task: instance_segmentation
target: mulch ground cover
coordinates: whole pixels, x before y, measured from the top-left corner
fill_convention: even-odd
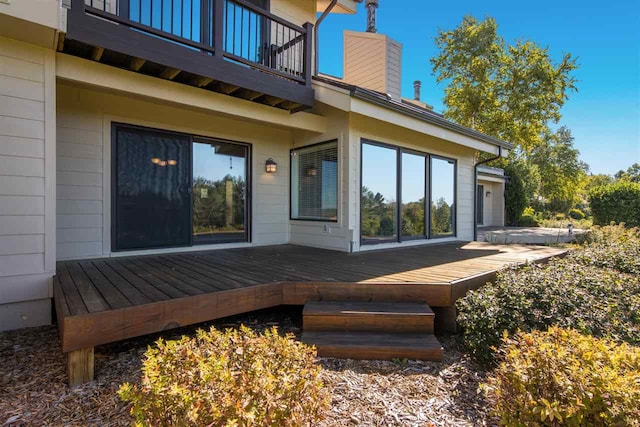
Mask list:
[[[31,425],[38,426],[123,426],[132,424],[127,405],[120,400],[116,393],[121,383],[139,381],[141,363],[146,348],[161,336],[166,339],[177,338],[185,334],[193,334],[199,328],[234,328],[244,324],[259,332],[274,325],[282,332],[291,333],[299,337],[301,332],[301,311],[293,307],[261,311],[111,344],[96,347],[96,380],[72,389],[66,385],[66,365],[55,326],[33,328],[0,333],[0,425],[11,426]],[[477,390],[486,374],[462,352],[456,336],[440,336],[445,353],[443,362],[399,361],[362,361],[321,358],[317,361],[323,368],[323,378],[332,395],[332,404],[320,426],[474,426],[493,425],[497,422],[489,417],[487,404]]]

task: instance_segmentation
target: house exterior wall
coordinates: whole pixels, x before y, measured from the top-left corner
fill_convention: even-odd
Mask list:
[[[60,82],[58,86],[58,182],[57,221],[58,232],[57,259],[67,259],[111,256],[111,126],[113,122],[130,124],[245,142],[252,145],[252,244],[259,245],[285,243],[289,241],[288,210],[289,151],[292,139],[291,131],[172,106],[70,85]],[[278,163],[276,174],[266,174],[264,167],[265,160],[271,157]],[[238,244],[195,246],[186,250],[198,250],[246,245]],[[151,251],[120,252],[117,254],[129,254],[184,250],[179,248]]]
[[[284,19],[297,25],[301,26],[307,22],[315,23],[316,19],[316,2],[313,0],[297,0],[293,1],[289,0],[270,0],[270,12]]]
[[[348,189],[350,184],[348,180],[349,172],[349,158],[350,146],[348,114],[342,111],[318,104],[316,112],[326,117],[328,121],[328,131],[320,135],[307,132],[294,132],[294,148],[299,148],[308,145],[335,140],[338,140],[338,217],[337,222],[290,220],[290,243],[336,250],[349,251],[352,237],[349,225],[349,204]]]
[[[479,176],[478,180],[478,184],[484,186],[484,204],[483,221],[482,226],[504,226],[504,186],[504,180],[487,177]],[[489,196],[487,196],[487,192],[491,192]]]
[[[66,31],[66,11],[61,6],[60,0],[14,0],[12,1],[0,1],[0,36],[16,39],[35,45],[51,49],[55,47],[57,40],[57,30]]]
[[[53,52],[44,48],[0,36],[0,330],[47,324],[51,321],[50,298],[52,294],[51,278],[55,273],[55,168],[55,58]]]

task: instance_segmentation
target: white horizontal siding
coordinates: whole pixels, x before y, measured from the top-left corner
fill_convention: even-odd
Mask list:
[[[44,121],[44,102],[3,95],[0,95],[0,115],[9,117],[20,118]]]
[[[45,229],[44,222],[44,215],[2,215],[0,218],[0,235],[14,235],[37,234],[44,234]]]
[[[31,81],[4,75],[0,75],[0,95],[4,95],[19,98],[44,102],[44,89],[42,83]]]
[[[102,200],[73,200],[61,199],[59,198],[57,202],[57,208],[56,210],[57,214],[102,214],[103,210]]]
[[[16,156],[0,156],[0,170],[3,175],[7,175],[21,177],[40,177],[44,178],[44,159]]]
[[[0,236],[0,256],[18,254],[37,254],[44,253],[44,236],[40,234],[36,235],[16,235]]]
[[[35,177],[15,176],[5,175],[0,178],[0,195],[7,196],[15,195],[36,196],[44,196],[45,186],[44,178]]]
[[[44,142],[42,139],[26,138],[17,137],[0,134],[0,156],[16,156],[25,157],[44,158]]]
[[[0,195],[0,216],[15,216],[19,215],[44,216],[44,197],[40,196],[24,196],[22,195],[16,196]]]
[[[45,125],[45,59],[43,49],[0,37],[0,277],[43,273],[45,269],[44,263],[45,243]],[[4,296],[0,295],[0,305],[6,302]]]
[[[51,280],[55,267],[55,230],[53,222],[54,213],[55,169],[55,55],[52,51],[0,36],[0,330],[47,324],[51,323]]]
[[[44,271],[44,253],[38,254],[26,254],[4,255],[0,256],[0,270],[3,276],[10,276],[31,274],[35,271]]]

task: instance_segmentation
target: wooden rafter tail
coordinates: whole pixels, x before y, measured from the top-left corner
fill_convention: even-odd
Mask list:
[[[180,75],[181,70],[175,68],[169,67],[167,67],[161,72],[160,77],[164,79],[173,80],[179,73]]]
[[[145,59],[139,58],[133,57],[135,58],[132,58],[129,64],[129,69],[133,71],[139,71],[147,61]]]

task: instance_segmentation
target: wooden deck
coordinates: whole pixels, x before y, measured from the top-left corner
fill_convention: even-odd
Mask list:
[[[54,297],[63,351],[68,352],[155,332],[283,304],[302,305],[310,301],[343,301],[424,302],[433,307],[438,321],[438,308],[449,307],[470,288],[478,287],[494,277],[496,271],[510,264],[541,261],[564,253],[563,249],[520,245],[497,246],[476,242],[417,246],[399,249],[349,254],[326,250],[290,245],[129,257],[68,261],[58,263],[54,286]]]

